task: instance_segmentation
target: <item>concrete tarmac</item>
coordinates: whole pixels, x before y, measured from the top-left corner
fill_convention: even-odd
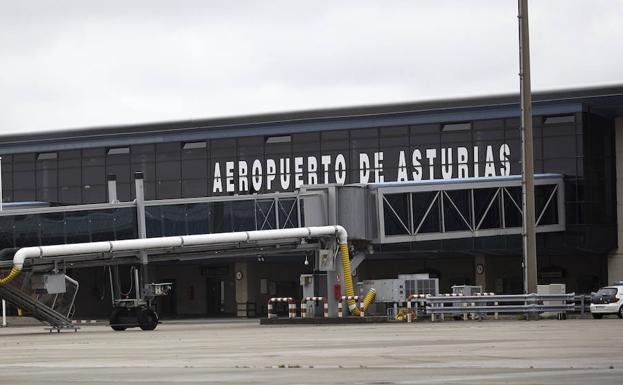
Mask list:
[[[224,321],[165,323],[149,333],[133,329],[116,333],[105,326],[85,326],[78,332],[48,333],[38,326],[19,327],[0,329],[0,384],[205,384],[517,384],[623,384],[623,320],[612,318],[603,320],[481,321],[459,321],[349,325],[293,326],[260,326],[257,321],[235,322]]]

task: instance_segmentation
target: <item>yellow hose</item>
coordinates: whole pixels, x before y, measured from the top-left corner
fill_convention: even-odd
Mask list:
[[[350,264],[348,245],[345,243],[340,243],[339,247],[341,252],[343,269],[344,284],[345,288],[346,296],[353,297],[354,293]],[[355,299],[349,299],[347,302],[350,313],[354,316],[360,316],[361,314],[360,310],[357,306]],[[376,293],[374,289],[371,289],[365,297],[364,302],[364,312],[368,306],[374,299]]]
[[[20,270],[19,270],[14,267],[13,267],[10,272],[6,277],[0,278],[0,285],[4,285],[9,283],[11,281],[19,274]]]
[[[364,311],[367,311],[368,306],[373,302],[375,298],[376,292],[374,288],[371,288],[369,292],[366,295],[364,299],[363,308]]]

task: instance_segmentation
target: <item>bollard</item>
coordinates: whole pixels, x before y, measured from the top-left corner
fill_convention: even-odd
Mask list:
[[[494,314],[494,319],[497,320],[499,319],[499,314],[500,313],[496,312]],[[489,296],[493,296],[496,294],[493,292],[488,293]],[[498,306],[498,302],[496,300],[494,303],[494,306]]]
[[[342,296],[340,301],[338,304],[338,316],[339,318],[343,318],[343,301],[354,300],[356,303],[359,299],[359,296]],[[363,315],[363,301],[360,306],[361,306],[361,312]]]
[[[407,322],[410,323],[412,322],[414,318],[417,319],[417,313],[418,305],[421,305],[420,301],[424,301],[427,295],[423,294],[411,294],[407,299]],[[417,304],[414,311],[413,312],[411,311],[412,307],[412,302],[414,302],[415,300]],[[412,316],[415,315],[415,317]]]
[[[289,315],[288,315],[290,319],[296,318],[296,304],[290,297],[288,300],[288,305]]]
[[[268,315],[268,317],[269,319],[273,317],[274,316],[272,312],[273,308],[272,301],[270,301],[269,300],[267,309]]]
[[[275,314],[273,314],[273,302],[288,302],[288,318],[296,318],[296,305],[291,297],[275,297],[269,299],[267,308],[268,314],[269,319],[278,316]]]

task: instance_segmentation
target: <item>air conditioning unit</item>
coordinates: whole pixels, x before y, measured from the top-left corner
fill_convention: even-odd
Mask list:
[[[404,275],[399,275],[397,279],[390,279],[368,280],[358,283],[358,291],[359,295],[364,295],[373,287],[376,291],[375,303],[404,303],[409,296],[415,294],[423,294],[438,295],[439,291],[439,280],[436,278],[430,278],[428,274],[406,274]]]

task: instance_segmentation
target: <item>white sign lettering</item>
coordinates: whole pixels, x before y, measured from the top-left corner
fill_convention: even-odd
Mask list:
[[[508,144],[475,146],[470,149],[466,147],[418,148],[411,150],[398,150],[395,154],[388,151],[364,152],[357,154],[353,161],[358,169],[356,173],[349,173],[346,155],[341,153],[327,155],[290,157],[219,162],[215,162],[212,184],[212,193],[228,193],[272,191],[279,187],[283,190],[297,189],[306,184],[332,183],[343,184],[347,182],[347,175],[351,175],[350,183],[382,183],[386,181],[402,182],[441,179],[445,180],[458,178],[507,176],[511,174],[511,150]],[[478,162],[481,157],[485,162]]]

